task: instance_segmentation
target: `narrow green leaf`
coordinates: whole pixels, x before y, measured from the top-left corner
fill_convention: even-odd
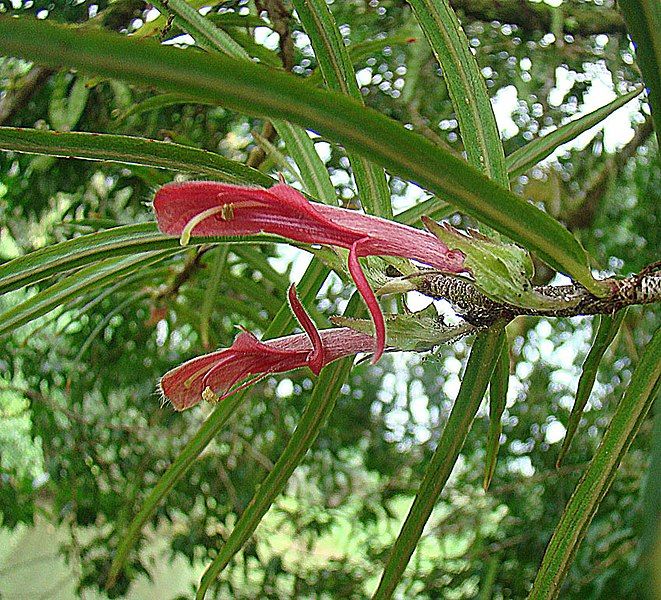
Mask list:
[[[619,0],[618,5],[623,14],[627,27],[636,47],[636,60],[640,68],[648,92],[653,120],[658,142],[661,142],[661,4],[656,0]]]
[[[489,390],[489,428],[487,437],[485,463],[485,472],[483,482],[483,489],[487,491],[494,475],[497,462],[500,439],[502,432],[502,416],[506,406],[510,369],[509,348],[507,342],[507,336],[503,334],[503,341],[499,356],[490,381]]]
[[[0,336],[7,334],[24,324],[83,294],[91,289],[100,287],[136,270],[145,268],[171,255],[172,251],[153,252],[117,259],[108,259],[100,264],[89,267],[67,277],[0,314]]]
[[[153,0],[153,4],[163,14],[173,13],[178,17],[174,20],[185,29],[195,40],[200,47],[225,53],[231,56],[242,56],[246,51],[238,44],[223,30],[218,28],[204,16],[200,14],[197,8],[190,5],[184,0]]]
[[[627,311],[623,309],[613,316],[609,315],[600,315],[595,317],[595,323],[597,330],[592,346],[584,361],[573,406],[569,418],[563,444],[556,461],[556,468],[561,465],[568,451],[579,425],[582,415],[591,393],[595,382],[599,366],[603,357],[619,330]]]
[[[501,354],[504,333],[502,327],[497,327],[478,335],[474,342],[457,397],[436,449],[426,469],[420,487],[398,537],[391,550],[379,584],[372,598],[382,600],[392,597],[421,536],[423,530],[456,462],[480,405],[495,366]]]
[[[661,329],[658,329],[647,345],[627,389],[595,454],[569,501],[549,543],[528,600],[551,600],[558,597],[569,566],[601,502],[610,488],[620,463],[627,451],[661,387]]]
[[[212,56],[161,46],[152,41],[138,41],[100,31],[74,29],[44,21],[0,16],[0,52],[21,57],[54,67],[64,64],[94,74],[116,78],[210,101],[254,115],[282,118],[319,132],[445,198],[469,214],[531,250],[558,271],[569,274],[595,294],[602,295],[608,291],[591,276],[585,251],[565,228],[545,213],[491,181],[460,159],[406,129],[400,124],[342,95],[317,89],[290,75],[220,55]]]
[[[178,238],[164,235],[158,231],[156,223],[149,222],[139,224],[122,226],[81,236],[45,247],[14,259],[0,265],[0,294],[37,282],[52,275],[62,273],[74,268],[84,266],[108,258],[143,252],[181,248]],[[275,236],[256,235],[240,237],[192,237],[188,246],[216,243],[233,243],[237,244],[250,243],[277,242],[283,240]]]
[[[0,149],[20,152],[99,161],[104,161],[164,168],[184,172],[196,173],[232,183],[245,184],[249,183],[269,187],[274,183],[272,178],[256,170],[208,151],[173,143],[122,135],[73,132],[61,132],[9,127],[0,127]]]
[[[294,6],[314,49],[319,65],[320,70],[328,88],[354,98],[358,103],[363,104],[363,100],[356,81],[356,75],[348,52],[333,16],[324,0],[293,0]],[[349,158],[361,203],[367,212],[385,217],[392,217],[392,210],[389,188],[383,170],[372,164],[361,155],[350,153]]]
[[[344,359],[325,368],[320,374],[309,401],[290,440],[271,471],[262,483],[220,550],[203,575],[196,596],[197,600],[202,600],[209,588],[215,581],[219,574],[254,532],[264,516],[310,448],[334,407],[342,385],[346,382],[353,365],[353,357]]]
[[[66,131],[75,128],[85,108],[89,94],[89,90],[86,84],[85,78],[77,77],[71,87],[68,75],[65,73],[58,73],[54,79],[54,88],[51,94],[49,105],[48,114],[50,123],[53,128],[60,131]]]
[[[328,171],[316,151],[312,140],[304,129],[290,124],[284,121],[278,121],[277,126],[278,134],[285,143],[287,151],[297,164],[305,190],[314,197],[330,205],[337,205],[336,193],[330,179]]]
[[[205,292],[204,298],[200,312],[200,333],[203,347],[208,349],[210,346],[210,339],[209,326],[215,300],[217,299],[221,280],[226,267],[229,250],[229,245],[221,245],[213,251],[213,259],[207,286]]]
[[[647,577],[649,597],[654,599],[654,591],[658,590],[659,578],[658,566],[661,553],[661,531],[659,527],[661,519],[661,395],[657,394],[652,410],[654,425],[651,437],[652,441],[649,464],[645,478],[641,502],[641,533],[639,546],[637,554],[637,565]]]
[[[131,521],[123,535],[109,571],[106,587],[111,587],[125,564],[131,550],[139,536],[142,529],[161,502],[173,487],[185,474],[196,459],[236,411],[243,400],[246,392],[241,392],[226,399],[216,407],[196,433],[187,443],[181,452],[148,495],[139,511]],[[328,269],[317,261],[313,259],[297,286],[299,297],[304,305],[310,305],[328,275]],[[280,310],[272,320],[263,337],[269,339],[283,335],[291,329],[295,322],[287,302],[284,302]]]
[[[421,216],[427,216],[436,221],[438,221],[448,217],[456,212],[456,208],[452,205],[443,203],[437,199],[432,197],[425,200],[401,212],[394,216],[395,221],[413,226],[422,226]]]
[[[547,157],[560,146],[573,140],[584,132],[600,123],[611,114],[642,93],[642,89],[638,88],[619,97],[602,107],[588,114],[564,124],[557,129],[543,136],[539,137],[518,149],[505,158],[510,179],[513,179]]]
[[[245,15],[233,12],[219,13],[211,12],[205,16],[216,25],[223,28],[236,28],[234,27],[246,28],[263,27],[273,29],[272,25],[258,16],[249,14]]]
[[[502,144],[484,79],[470,49],[468,40],[461,27],[454,11],[447,0],[408,0],[437,60],[442,67],[449,94],[458,119],[460,131],[469,162],[481,170],[503,187],[509,186]]]
[[[116,119],[118,123],[125,121],[128,117],[151,111],[159,110],[166,107],[182,104],[201,104],[197,101],[177,94],[166,93],[150,97],[143,101],[131,105],[125,110],[116,115]],[[206,105],[215,106],[215,103],[206,102]]]

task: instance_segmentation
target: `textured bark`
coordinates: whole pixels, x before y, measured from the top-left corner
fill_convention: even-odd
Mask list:
[[[578,284],[555,286],[546,285],[534,288],[540,293],[546,296],[558,299],[558,306],[550,309],[529,309],[495,301],[482,294],[473,284],[466,280],[437,273],[430,273],[415,277],[416,290],[434,299],[445,299],[451,303],[458,315],[477,327],[488,327],[500,320],[508,321],[519,315],[527,315],[557,317],[566,317],[583,315],[612,314],[629,305],[661,302],[661,262],[652,264],[638,274],[622,279],[606,279],[612,289],[611,294],[603,298],[596,297]]]
[[[290,71],[295,64],[294,53],[294,47],[291,28],[290,26],[291,14],[281,0],[256,0],[255,4],[258,12],[265,11],[268,15],[274,29],[279,35],[279,52],[282,63],[285,70]],[[266,158],[266,153],[264,149],[258,145],[251,151],[246,164],[254,168],[258,168]],[[261,136],[268,141],[271,142],[275,140],[277,133],[275,129],[270,121],[266,121],[263,126]]]

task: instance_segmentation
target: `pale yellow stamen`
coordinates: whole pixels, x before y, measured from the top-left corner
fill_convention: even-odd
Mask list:
[[[204,220],[216,214],[220,214],[223,219],[227,220],[233,216],[233,208],[228,209],[228,205],[224,204],[210,208],[196,215],[187,222],[182,231],[180,238],[180,245],[184,246],[188,245],[193,229]]]
[[[214,393],[212,389],[207,386],[202,393],[202,399],[209,403],[214,404],[218,403],[220,399],[218,395]]]
[[[220,214],[222,219],[226,221],[232,220],[234,217],[234,205],[232,204],[226,204],[222,206],[223,209]]]
[[[184,381],[183,385],[185,389],[189,389],[192,385],[199,377],[204,375],[209,369],[209,366],[204,366],[194,373],[188,378]]]

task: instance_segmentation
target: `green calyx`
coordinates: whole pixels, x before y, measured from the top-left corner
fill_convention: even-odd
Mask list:
[[[421,217],[426,228],[452,250],[460,250],[465,256],[465,266],[472,274],[475,286],[483,293],[494,300],[525,308],[542,309],[558,307],[559,299],[545,296],[534,290],[531,281],[534,270],[532,261],[526,250],[515,245],[495,241],[474,230],[463,232],[458,230],[447,223],[439,224],[427,217]]]
[[[422,310],[414,313],[384,315],[386,324],[387,335],[386,339],[387,347],[399,350],[420,352],[430,350],[439,345],[450,342],[474,331],[474,326],[464,322],[457,325],[445,325],[432,304]],[[335,316],[330,319],[337,326],[347,327],[366,334],[374,335],[374,326],[371,320]]]

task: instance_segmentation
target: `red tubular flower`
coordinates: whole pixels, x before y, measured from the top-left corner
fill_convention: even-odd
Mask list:
[[[200,181],[166,184],[155,194],[154,207],[159,227],[163,233],[181,236],[181,242],[184,246],[193,234],[203,236],[230,236],[254,234],[264,232],[278,235],[301,243],[338,246],[349,249],[348,268],[375,324],[376,342],[373,363],[379,359],[385,347],[385,323],[377,300],[357,260],[361,257],[376,255],[402,257],[415,260],[445,272],[456,273],[466,271],[463,252],[451,250],[436,237],[430,233],[391,221],[349,210],[310,202],[294,188],[282,183],[267,189],[232,185],[215,182]]]
[[[262,342],[249,332],[239,334],[230,348],[226,348],[190,360],[165,374],[161,379],[160,388],[165,398],[171,402],[176,410],[180,411],[195,405],[204,399],[216,402],[254,383],[268,374],[284,372],[307,366],[316,374],[326,365],[340,358],[372,350],[375,338],[349,328],[335,328],[318,332],[296,296],[295,289],[292,285],[289,291],[290,304],[305,333],[292,335]],[[252,376],[256,376],[237,387],[233,386]]]

